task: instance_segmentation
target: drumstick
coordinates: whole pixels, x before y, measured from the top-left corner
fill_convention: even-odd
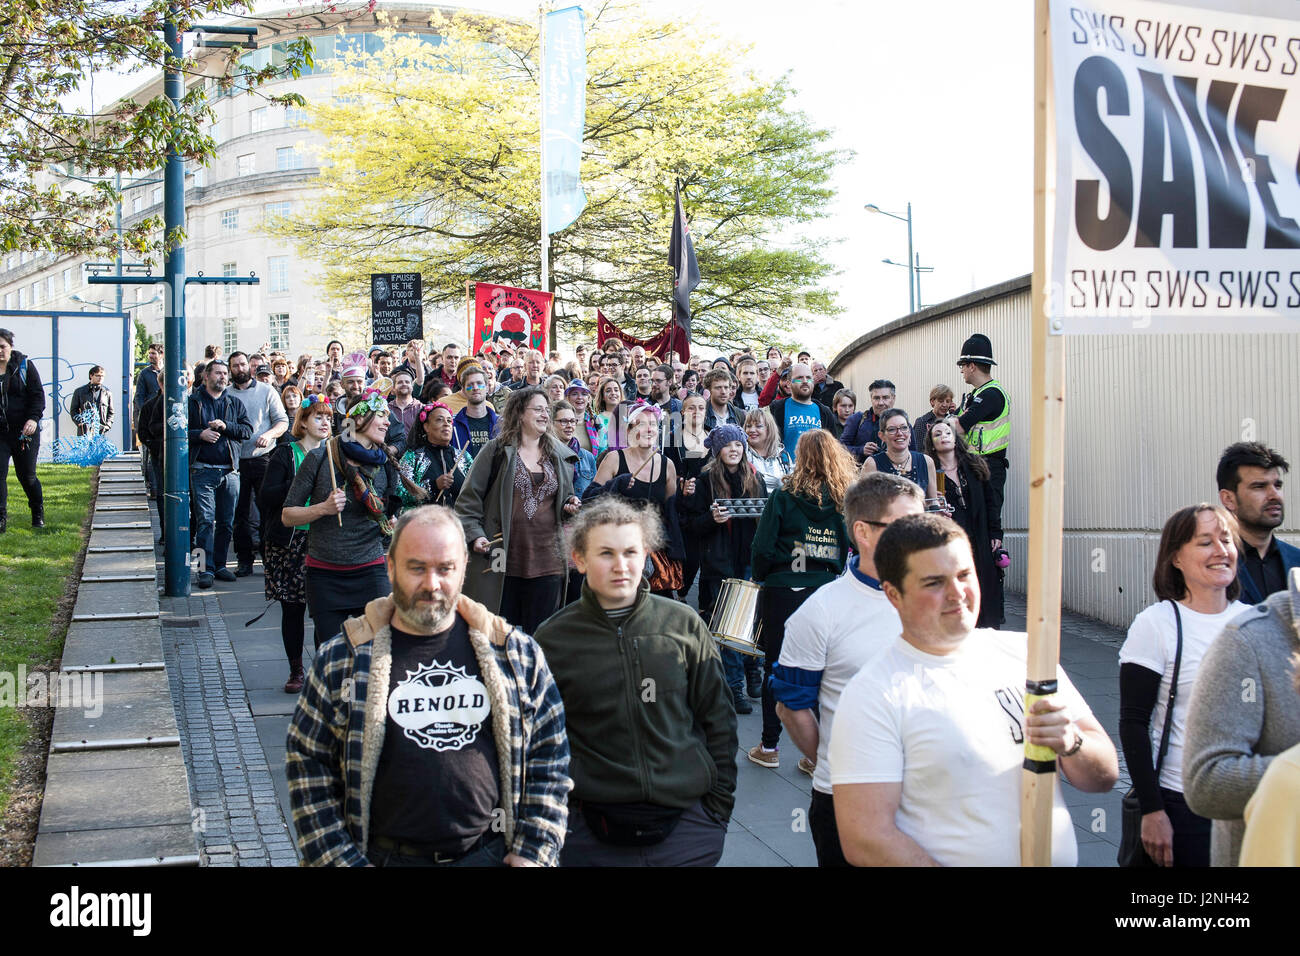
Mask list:
[[[334,459],[332,442],[336,439],[329,439],[326,444],[327,457],[329,458],[329,472],[331,480],[331,484],[332,494],[338,491],[334,467]],[[335,514],[337,516],[339,527],[342,527],[341,512]]]

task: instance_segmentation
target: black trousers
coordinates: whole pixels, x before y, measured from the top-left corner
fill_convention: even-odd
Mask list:
[[[1000,524],[1004,498],[1004,491],[1007,477],[1008,467],[1007,459],[994,456],[986,456],[984,459],[990,470],[990,484],[993,490],[997,511],[996,516]],[[990,520],[994,519],[995,515],[990,515]]]
[[[531,636],[540,624],[559,609],[562,584],[567,577],[563,573],[533,578],[505,576],[499,615]]]
[[[36,467],[40,435],[39,429],[24,443],[20,443],[21,432],[9,429],[0,431],[0,512],[7,512],[7,481],[10,459],[12,458],[16,476],[27,497],[32,514],[43,513],[43,491],[36,474]]]
[[[1209,867],[1212,821],[1196,814],[1189,809],[1182,793],[1162,787],[1161,792],[1165,809],[1173,828],[1173,840],[1172,844],[1174,867]]]
[[[260,548],[260,535],[259,531],[260,517],[256,509],[256,501],[267,470],[269,454],[256,457],[241,459],[239,467],[240,488],[235,511],[233,535],[234,550],[240,564],[253,562],[254,553]]]
[[[764,585],[760,602],[763,628],[761,637],[765,653],[762,704],[763,717],[762,746],[771,749],[776,748],[779,741],[782,726],[776,711],[776,700],[771,688],[771,674],[781,650],[786,622],[815,591],[815,587],[807,587],[797,590],[787,587]]]
[[[815,847],[819,867],[849,867],[850,865],[844,856],[839,838],[832,796],[813,789],[809,811],[809,827]]]

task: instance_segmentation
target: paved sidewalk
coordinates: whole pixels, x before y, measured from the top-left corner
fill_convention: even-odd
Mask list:
[[[217,677],[235,716],[223,725],[213,721],[230,758],[241,755],[248,784],[242,784],[240,770],[232,773],[237,804],[226,801],[226,813],[243,815],[245,837],[265,842],[278,835],[265,808],[268,776],[285,820],[291,820],[284,766],[286,731],[296,698],[281,690],[289,672],[280,638],[279,604],[274,604],[256,624],[244,626],[266,607],[260,561],[252,576],[197,593],[204,609],[219,608],[220,617],[213,621],[215,660],[200,659],[199,670],[206,670],[214,695]],[[725,866],[814,866],[815,855],[806,822],[811,780],[796,769],[798,753],[784,736],[779,770],[761,768],[746,759],[745,751],[759,741],[762,711],[756,700],[754,714],[739,717],[738,783],[737,802],[721,864]],[[1124,633],[1090,619],[1067,613],[1062,628],[1062,659],[1066,669],[1118,746],[1118,649]],[[1107,795],[1082,794],[1065,784],[1066,799],[1076,826],[1080,866],[1113,866],[1120,832],[1120,799],[1129,784],[1121,763],[1121,783]],[[1019,595],[1008,595],[1008,627],[1024,627],[1024,601]],[[267,853],[273,866],[290,861],[278,842],[269,843]],[[252,794],[254,828],[248,825],[247,799]],[[307,661],[312,643],[312,625],[307,620]],[[264,759],[257,761],[254,737]],[[229,768],[219,767],[224,782]],[[211,790],[199,794],[211,801]],[[203,779],[216,782],[210,771]]]

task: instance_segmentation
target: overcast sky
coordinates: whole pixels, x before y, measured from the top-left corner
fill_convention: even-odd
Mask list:
[[[798,94],[795,103],[817,125],[835,131],[834,144],[857,154],[834,177],[838,198],[818,232],[843,240],[830,254],[841,273],[832,280],[847,311],[835,322],[815,321],[799,330],[806,344],[824,356],[864,332],[908,312],[907,270],[881,262],[907,260],[906,224],[862,209],[867,202],[901,215],[912,204],[915,252],[935,271],[921,275],[923,304],[933,304],[1029,272],[1032,265],[1032,3],[973,4],[959,0],[915,0],[906,4],[869,4],[837,0],[643,0],[638,7],[648,14],[698,19],[751,48],[751,65],[768,74],[788,73]],[[537,0],[475,0],[466,6],[521,17],[536,18]],[[128,83],[100,83],[95,92],[100,104],[139,83],[138,76]],[[291,2],[258,3],[261,10],[284,9]]]

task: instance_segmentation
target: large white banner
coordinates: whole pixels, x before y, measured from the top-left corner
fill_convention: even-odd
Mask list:
[[[1056,333],[1236,331],[1300,331],[1300,28],[1296,19],[1135,0],[1065,0],[1051,3],[1052,92],[1055,115],[1055,202],[1049,207],[1051,330]]]

